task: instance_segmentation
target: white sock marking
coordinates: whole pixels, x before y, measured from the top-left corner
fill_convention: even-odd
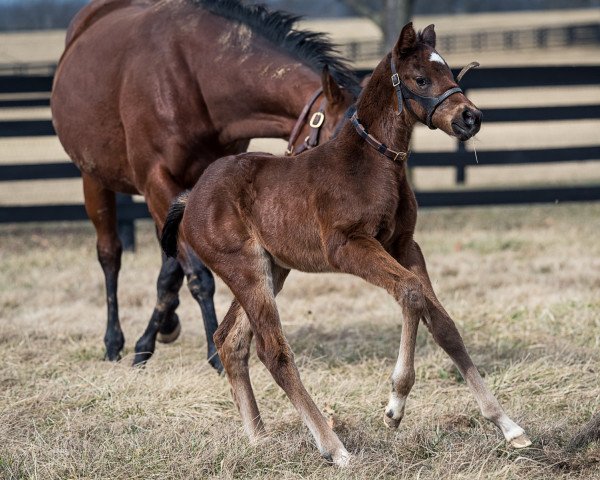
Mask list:
[[[404,412],[404,408],[406,401],[406,397],[402,398],[395,392],[391,392],[388,404],[386,408],[386,413],[392,410],[393,414],[392,419],[397,420],[401,418]]]

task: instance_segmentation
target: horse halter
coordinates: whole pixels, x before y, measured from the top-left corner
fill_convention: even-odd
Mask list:
[[[402,113],[403,98],[414,100],[426,109],[427,113],[426,124],[431,129],[437,129],[431,123],[431,119],[437,107],[453,94],[463,92],[460,87],[453,87],[438,96],[432,97],[421,96],[413,92],[401,81],[397,72],[393,58],[391,58],[392,84],[396,91],[398,102],[398,116]],[[391,149],[371,135],[358,119],[357,109],[354,105],[348,112],[351,122],[359,136],[364,139],[366,143],[383,155],[395,162],[406,160],[410,152],[404,152],[396,151]],[[470,69],[480,66],[478,62],[471,62],[460,71],[456,78],[457,84]],[[407,100],[406,104],[408,109],[414,114]]]
[[[318,111],[314,113],[310,119],[309,124],[311,129],[309,134],[301,145],[294,151],[294,144],[298,138],[301,130],[306,122],[310,110],[318,98],[323,92],[323,88],[318,88],[314,93],[310,99],[305,105],[301,113],[296,122],[289,139],[287,148],[285,152],[285,156],[290,156],[294,154],[298,154],[304,151],[312,148],[318,145],[320,132],[325,120],[325,111],[326,101],[324,98],[321,103]]]
[[[427,112],[426,121],[426,125],[432,130],[438,128],[432,125],[432,117],[439,105],[452,95],[458,93],[463,93],[463,91],[459,86],[448,89],[440,95],[436,96],[423,96],[416,93],[411,90],[402,82],[396,69],[394,60],[392,55],[390,62],[392,77],[391,75],[392,84],[395,88],[398,101],[398,114],[402,114],[403,102],[403,98],[406,99],[406,106],[412,113],[416,115],[410,106],[409,99],[413,100],[420,104]],[[469,70],[478,66],[479,62],[471,62],[460,71],[456,78],[457,84]]]

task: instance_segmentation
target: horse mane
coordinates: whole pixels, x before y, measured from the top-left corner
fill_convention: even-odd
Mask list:
[[[359,95],[361,88],[353,70],[349,67],[347,59],[340,56],[336,45],[331,42],[326,34],[295,28],[297,23],[302,17],[287,12],[269,9],[263,5],[244,4],[239,0],[188,0],[197,6],[217,15],[243,24],[295,57],[319,73],[327,65],[332,76],[338,85],[348,90],[355,95]]]

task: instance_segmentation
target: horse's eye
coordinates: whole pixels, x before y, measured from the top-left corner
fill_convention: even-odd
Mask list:
[[[420,87],[424,87],[428,82],[426,78],[424,77],[417,77],[416,80],[417,85]]]

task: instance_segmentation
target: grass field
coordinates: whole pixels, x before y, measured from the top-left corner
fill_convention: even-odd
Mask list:
[[[253,383],[270,436],[266,443],[252,447],[245,437],[225,379],[216,375],[204,361],[205,345],[199,312],[187,291],[182,291],[182,338],[172,345],[159,345],[155,356],[144,370],[131,369],[132,348],[153,307],[154,281],[160,259],[150,223],[140,223],[138,252],[124,256],[120,287],[121,316],[127,342],[125,359],[117,365],[102,361],[105,314],[102,277],[95,259],[93,230],[87,224],[0,226],[0,478],[243,478],[475,479],[600,478],[600,443],[576,451],[566,448],[569,439],[600,407],[600,204],[422,211],[416,236],[424,250],[438,294],[457,323],[478,366],[510,415],[528,431],[534,446],[518,452],[507,447],[499,432],[479,415],[477,405],[449,360],[421,327],[417,347],[417,381],[408,402],[406,416],[398,431],[388,431],[381,420],[400,337],[400,309],[386,293],[350,276],[291,274],[279,299],[282,320],[306,386],[355,458],[348,469],[341,471],[327,465],[318,455],[311,438],[292,406],[254,355],[251,361]],[[228,290],[219,282],[215,299],[221,319],[231,298]]]

